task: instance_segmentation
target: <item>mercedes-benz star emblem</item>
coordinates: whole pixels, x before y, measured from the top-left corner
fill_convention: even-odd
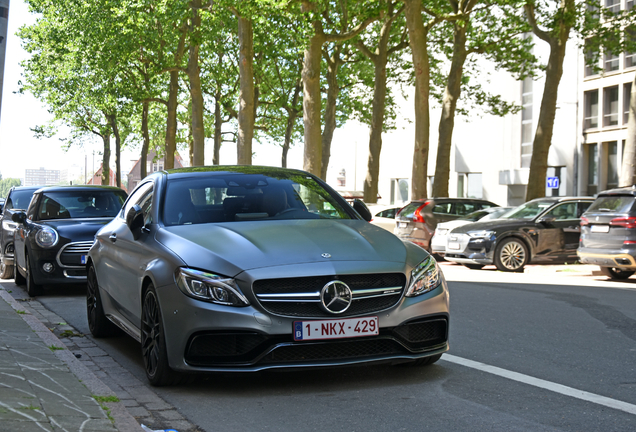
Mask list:
[[[331,258],[331,255],[328,253],[323,253],[321,256],[324,258]]]
[[[334,280],[326,284],[322,289],[320,295],[322,308],[328,313],[339,314],[347,310],[351,304],[352,300],[352,293],[350,288],[343,282],[338,280]]]

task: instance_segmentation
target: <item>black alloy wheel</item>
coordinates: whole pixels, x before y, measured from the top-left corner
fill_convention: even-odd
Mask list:
[[[147,289],[144,296],[142,306],[141,339],[141,344],[142,354],[146,375],[151,385],[156,386],[164,386],[176,384],[182,382],[182,375],[172,370],[169,366],[164,332],[160,307],[154,286],[150,284]]]
[[[33,274],[28,254],[28,252],[25,252],[26,282],[26,290],[30,297],[34,297],[42,294],[43,290],[41,285],[35,283],[33,279]]]
[[[0,262],[0,279],[9,279],[13,277],[13,267],[12,265],[8,265],[4,262]]]
[[[515,238],[509,238],[504,240],[496,247],[494,259],[497,269],[501,271],[512,272],[523,272],[523,268],[529,262],[529,255],[528,248],[522,240]]]
[[[108,337],[116,335],[119,333],[119,328],[114,325],[105,315],[100,293],[99,294],[98,282],[94,266],[90,265],[88,269],[87,286],[87,318],[90,330],[92,335],[97,338]]]
[[[602,274],[612,279],[623,280],[627,279],[636,272],[632,270],[625,270],[618,268],[604,267],[600,267]]]

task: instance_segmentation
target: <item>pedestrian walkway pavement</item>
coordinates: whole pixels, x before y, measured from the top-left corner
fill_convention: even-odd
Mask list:
[[[26,310],[5,290],[0,289],[0,432],[66,431],[101,432],[141,432],[141,427],[118,400],[117,396],[75,357],[48,328]]]

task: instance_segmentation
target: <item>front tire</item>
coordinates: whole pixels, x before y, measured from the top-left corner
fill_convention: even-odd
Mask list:
[[[635,273],[635,271],[629,270],[623,270],[618,268],[604,267],[600,267],[602,274],[610,278],[610,279],[623,280],[627,279]]]
[[[35,297],[42,294],[43,289],[41,285],[35,283],[33,278],[33,274],[28,255],[28,253],[25,253],[25,257],[26,275],[25,280],[26,278],[26,290],[30,297]]]
[[[524,267],[529,262],[529,253],[527,247],[523,241],[515,238],[509,238],[503,240],[497,247],[495,251],[495,264],[498,270],[509,272],[522,272]]]
[[[12,265],[8,265],[3,262],[1,263],[0,264],[0,279],[10,279],[14,276],[13,275],[14,270]]]
[[[119,330],[105,315],[102,302],[95,270],[92,264],[90,265],[87,273],[87,318],[90,330],[92,335],[97,338],[101,338],[113,336],[118,334]]]
[[[162,315],[156,292],[154,287],[151,283],[148,287],[144,295],[142,306],[141,342],[142,355],[147,378],[152,386],[165,386],[175,384],[180,382],[180,375],[171,369],[168,362],[165,334],[162,322]]]

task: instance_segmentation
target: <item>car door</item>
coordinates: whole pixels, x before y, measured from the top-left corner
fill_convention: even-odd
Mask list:
[[[96,272],[101,287],[105,289],[110,299],[110,306],[123,318],[138,329],[140,325],[140,311],[141,307],[140,288],[145,268],[153,258],[148,252],[147,244],[153,241],[150,235],[144,234],[136,241],[126,222],[126,215],[135,205],[139,205],[144,213],[145,225],[152,225],[153,182],[149,181],[137,188],[126,202],[118,217],[116,218],[99,233],[101,247],[99,253],[99,258],[96,262]]]
[[[560,202],[554,206],[537,219],[537,227],[539,239],[535,255],[556,260],[565,260],[568,255],[576,254],[576,250],[578,246],[580,231],[579,203],[575,201]]]

